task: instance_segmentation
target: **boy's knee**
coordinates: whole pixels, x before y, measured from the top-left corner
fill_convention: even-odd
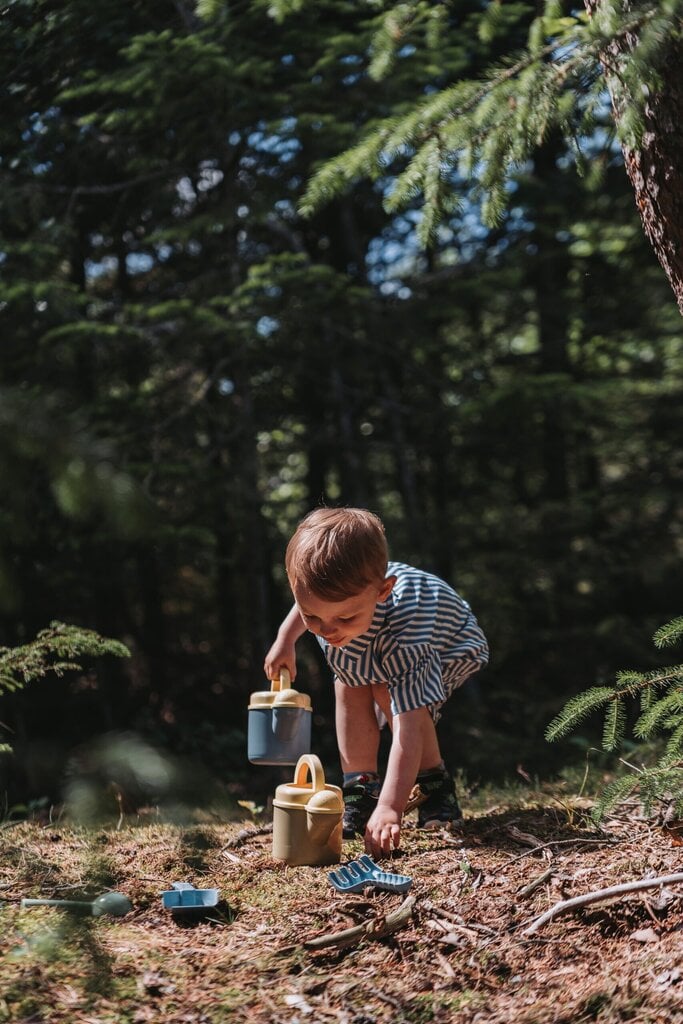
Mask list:
[[[373,702],[378,706],[383,713],[386,719],[390,722],[392,717],[391,704],[391,700],[387,684],[374,684],[370,686]]]
[[[361,686],[350,686],[337,680],[335,683],[335,700],[345,706],[359,708],[365,706],[369,707],[373,704],[372,687],[367,685]]]

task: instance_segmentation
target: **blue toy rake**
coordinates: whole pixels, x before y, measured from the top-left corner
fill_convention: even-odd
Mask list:
[[[412,877],[383,871],[368,855],[362,855],[356,860],[352,861],[336,870],[328,873],[328,877],[334,888],[341,892],[358,893],[367,887],[374,887],[388,891],[400,893],[408,892],[412,884]]]

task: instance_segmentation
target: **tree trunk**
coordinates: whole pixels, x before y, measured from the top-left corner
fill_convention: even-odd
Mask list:
[[[661,55],[659,69],[662,85],[657,92],[651,91],[644,109],[645,128],[639,149],[622,144],[626,170],[632,185],[644,230],[670,283],[680,310],[683,315],[683,137],[680,126],[683,121],[683,77],[679,72],[683,49],[679,42],[672,40],[665,53]],[[627,99],[623,93],[615,65],[638,44],[637,34],[630,34],[613,43],[601,57],[612,102],[615,120],[619,124]],[[592,13],[597,9],[601,0],[585,0],[587,10]]]

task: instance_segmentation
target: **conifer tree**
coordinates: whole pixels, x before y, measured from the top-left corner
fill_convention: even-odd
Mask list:
[[[640,710],[633,726],[633,734],[637,740],[650,743],[662,737],[664,748],[653,764],[634,767],[626,774],[620,776],[603,790],[594,810],[595,817],[599,820],[607,811],[637,789],[646,814],[650,813],[656,801],[668,803],[677,817],[683,816],[683,663],[672,666],[648,672],[626,671],[618,672],[614,686],[593,687],[572,698],[548,727],[545,738],[552,741],[568,735],[588,716],[600,708],[605,708],[602,742],[604,751],[614,752],[619,749],[624,739],[629,702],[638,701]],[[672,646],[683,638],[683,618],[676,618],[662,627],[654,634],[654,644],[660,648]]]
[[[398,108],[368,131],[359,142],[322,166],[310,181],[300,209],[308,214],[361,178],[380,179],[392,168],[398,175],[384,202],[388,212],[399,210],[422,196],[421,239],[429,245],[438,226],[459,202],[453,182],[454,171],[475,181],[483,202],[484,219],[491,224],[499,222],[507,201],[509,182],[553,132],[561,131],[570,146],[579,172],[585,173],[591,160],[590,139],[603,111],[606,84],[611,92],[616,128],[645,230],[683,311],[683,220],[680,197],[683,193],[683,149],[678,128],[683,118],[683,90],[680,85],[682,0],[587,0],[583,11],[560,0],[545,0],[540,5],[490,0],[479,16],[459,17],[459,5],[411,0],[385,9],[368,56],[368,72],[376,77],[390,76],[402,53],[420,37],[434,47],[434,61],[447,34],[476,31],[482,40],[506,39],[519,22],[528,27],[526,43],[521,49],[511,49],[481,77],[449,83],[416,100],[411,109]],[[292,4],[275,4],[276,11],[283,16]]]

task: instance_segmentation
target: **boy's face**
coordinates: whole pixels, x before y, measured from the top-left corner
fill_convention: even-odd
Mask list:
[[[392,576],[384,580],[381,586],[370,584],[357,594],[341,601],[334,602],[320,598],[307,587],[297,583],[292,588],[294,597],[300,613],[307,628],[316,635],[320,635],[335,647],[343,646],[367,632],[372,622],[377,603],[386,600],[393,587],[396,578]]]

